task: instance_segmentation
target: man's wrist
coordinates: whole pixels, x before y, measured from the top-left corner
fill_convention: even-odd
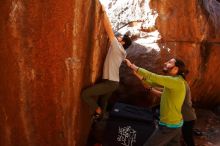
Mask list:
[[[147,90],[150,92],[152,91],[153,87],[150,86]]]
[[[129,66],[132,70],[137,71],[138,71],[139,67],[135,66],[137,65],[132,64]]]
[[[133,69],[133,64],[131,64],[130,63],[129,68]]]

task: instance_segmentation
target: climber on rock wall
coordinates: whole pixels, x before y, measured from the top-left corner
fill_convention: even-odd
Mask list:
[[[102,82],[96,84],[88,88],[83,91],[81,96],[84,101],[89,104],[89,105],[95,113],[95,117],[101,117],[105,111],[106,110],[107,102],[108,99],[114,91],[118,88],[119,82],[119,69],[122,62],[125,58],[126,56],[126,52],[125,50],[130,46],[132,42],[130,38],[126,35],[125,34],[122,38],[122,35],[118,34],[115,35],[112,29],[112,27],[108,17],[103,6],[102,5],[103,15],[103,21],[104,27],[106,31],[110,41],[110,47],[107,54],[104,64],[103,71],[103,78]],[[98,102],[93,98],[95,97],[99,97]]]

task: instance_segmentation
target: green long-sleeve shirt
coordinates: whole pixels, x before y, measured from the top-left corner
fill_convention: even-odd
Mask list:
[[[183,120],[181,112],[182,105],[185,97],[186,92],[185,85],[185,80],[180,76],[168,76],[158,75],[142,68],[139,68],[137,72],[138,72],[138,74],[144,77],[148,80],[152,81],[152,82],[162,86],[164,86],[164,88],[163,92],[161,96],[160,107],[160,125],[164,125],[171,128],[177,128],[182,126],[183,122]]]

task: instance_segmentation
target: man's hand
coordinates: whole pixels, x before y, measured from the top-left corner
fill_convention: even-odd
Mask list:
[[[133,70],[136,71],[138,70],[138,67],[134,64],[133,64],[129,61],[131,60],[125,59],[125,61],[128,67],[129,67]]]
[[[101,4],[102,10],[105,14],[105,8],[103,4]]]
[[[105,30],[110,40],[110,42],[113,42],[115,38],[114,33],[112,29],[112,26],[110,21],[106,13],[104,5],[101,5],[103,13],[103,22]]]
[[[130,60],[126,59],[124,60],[129,68],[130,66],[131,68],[132,62],[131,64]]]

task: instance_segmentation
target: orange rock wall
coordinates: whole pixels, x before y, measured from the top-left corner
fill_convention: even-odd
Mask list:
[[[192,42],[190,43],[200,42],[205,40],[209,40],[211,42],[219,42],[220,40],[220,32],[215,32],[214,24],[211,20],[211,16],[205,9],[204,3],[200,0],[196,1],[197,0],[189,1],[190,0],[184,1],[178,1],[178,2],[174,0],[164,1],[155,1],[151,0],[150,4],[152,9],[153,9],[158,13],[158,17],[156,21],[156,25],[162,37],[162,41],[171,42],[173,41],[178,42]],[[218,13],[220,12],[215,12]]]
[[[30,1],[20,0],[2,0],[0,7],[0,99],[0,146],[81,146],[85,145],[88,128],[90,121],[85,117],[89,117],[87,106],[81,105],[80,94],[82,87],[88,86],[101,76],[102,66],[107,49],[107,39],[102,26],[99,4],[94,0],[84,0],[86,1],[70,0],[52,0],[42,1],[34,0]]]
[[[81,103],[80,96],[81,89],[90,85],[100,77],[103,63],[107,49],[107,39],[102,26],[100,12],[100,6],[95,0],[75,1],[65,0],[67,1],[55,0],[40,1],[34,0],[30,1],[20,0],[2,0],[0,7],[0,101],[0,146],[81,146],[85,145],[87,135],[90,123],[89,118],[89,108],[83,103]],[[194,100],[206,106],[212,106],[220,103],[219,93],[220,83],[220,79],[218,76],[220,72],[219,58],[220,58],[219,46],[220,38],[218,34],[212,34],[213,30],[212,25],[207,20],[207,16],[197,1],[178,1],[171,0],[167,1],[152,1],[151,5],[159,14],[156,25],[161,34],[162,38],[160,46],[165,46],[161,52],[162,60],[166,60],[170,56],[174,55],[181,56],[189,67],[190,71],[189,80],[192,90]],[[166,51],[168,47],[172,50],[170,52]]]

